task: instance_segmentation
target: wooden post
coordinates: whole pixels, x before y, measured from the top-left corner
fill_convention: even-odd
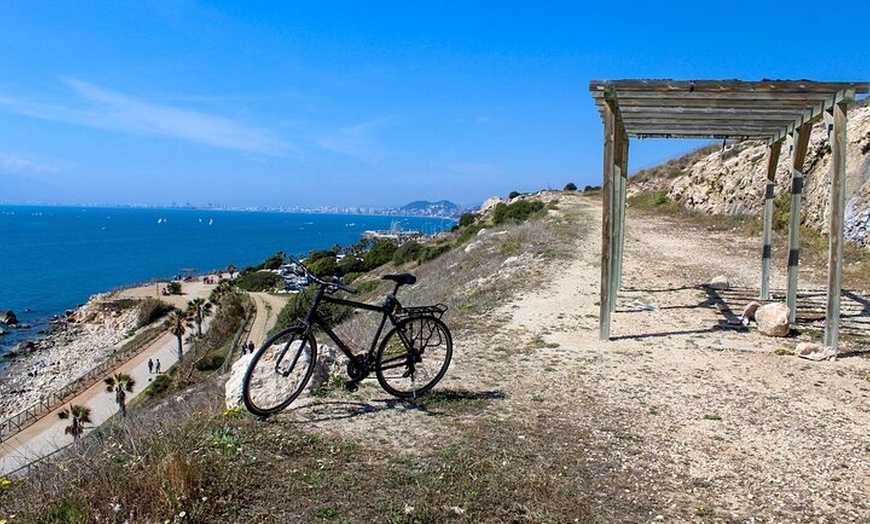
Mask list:
[[[803,166],[812,127],[808,122],[795,131],[794,150],[792,156],[792,162],[791,171],[792,175],[791,204],[789,239],[788,270],[787,304],[790,310],[790,322],[795,322],[796,316],[796,304],[800,248],[800,226],[803,183]]]
[[[618,237],[616,263],[616,291],[622,288],[622,273],[625,236],[627,186],[628,170],[628,153],[629,141],[623,130],[621,143],[621,147],[616,151],[617,158],[616,159],[619,165],[619,175],[618,209],[619,214],[618,227]],[[615,293],[613,306],[615,307]]]
[[[833,108],[833,133],[831,139],[832,158],[831,171],[831,187],[830,198],[828,282],[825,333],[825,345],[837,349],[840,321],[840,304],[842,261],[844,233],[845,184],[846,174],[846,142],[847,138],[846,129],[847,120],[846,111],[846,103],[838,103]]]
[[[776,169],[781,151],[782,141],[780,140],[769,146],[767,173],[767,180],[765,192],[764,210],[762,240],[762,272],[760,292],[760,299],[767,300],[770,298],[770,289],[769,285],[770,275],[771,253],[771,238],[774,201],[775,183],[775,179]]]
[[[613,222],[615,155],[616,104],[614,99],[606,98],[603,117],[604,121],[604,151],[602,197],[602,224],[601,265],[599,334],[600,340],[608,340],[610,335],[612,270],[613,248]]]
[[[624,205],[625,177],[621,160],[626,138],[623,132],[620,120],[617,114],[616,127],[614,134],[613,204],[611,230],[612,228],[612,240],[611,281],[609,302],[611,313],[616,311],[618,291],[621,284],[621,268],[622,246],[624,234]]]

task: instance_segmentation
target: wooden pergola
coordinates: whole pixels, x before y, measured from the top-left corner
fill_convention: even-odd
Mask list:
[[[799,255],[800,215],[803,184],[803,167],[812,125],[823,118],[827,122],[832,153],[830,204],[828,285],[824,343],[834,348],[838,346],[845,197],[847,105],[870,90],[870,82],[828,82],[768,80],[749,82],[733,80],[719,81],[627,80],[605,81],[592,80],[589,89],[604,121],[603,215],[599,328],[601,340],[608,340],[622,272],[629,138],[684,138],[750,140],[765,140],[769,151],[762,237],[762,269],[760,299],[769,299],[771,240],[775,173],[783,142],[788,141],[791,147],[791,208],[789,234],[788,279],[786,300],[791,312],[791,321],[795,322]]]

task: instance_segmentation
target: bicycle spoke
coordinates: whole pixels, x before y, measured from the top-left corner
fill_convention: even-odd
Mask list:
[[[316,358],[316,345],[310,336],[305,339],[303,330],[295,329],[288,329],[274,336],[261,347],[251,361],[243,383],[243,399],[248,410],[257,415],[268,416],[284,409],[301,393],[310,378]]]

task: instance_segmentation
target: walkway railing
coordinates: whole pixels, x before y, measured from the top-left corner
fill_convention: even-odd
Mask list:
[[[81,391],[100,381],[109,373],[144,349],[150,343],[166,332],[161,329],[153,329],[133,338],[123,349],[114,353],[106,360],[82,376],[55,392],[51,392],[39,402],[0,422],[0,442],[4,441],[27,428]]]

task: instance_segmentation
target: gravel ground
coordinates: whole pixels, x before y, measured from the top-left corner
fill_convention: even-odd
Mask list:
[[[413,453],[416,442],[420,453],[485,419],[538,424],[553,433],[553,447],[574,445],[596,478],[581,486],[601,522],[870,522],[870,398],[870,365],[865,328],[868,312],[858,303],[855,319],[866,337],[842,342],[844,354],[834,361],[813,362],[791,355],[797,343],[810,340],[811,325],[789,338],[766,338],[753,329],[724,329],[723,321],[755,297],[760,271],[758,242],[719,232],[693,230],[670,220],[629,215],[623,280],[609,342],[598,338],[600,204],[587,198],[560,196],[559,212],[580,211],[593,226],[576,237],[576,255],[569,260],[538,257],[533,264],[506,266],[505,273],[488,279],[534,279],[538,284],[478,319],[485,328],[455,332],[455,355],[450,371],[439,388],[468,390],[491,400],[485,412],[460,420],[397,407],[370,381],[349,401],[304,401],[281,416],[332,433]],[[714,295],[700,285],[721,274],[727,276],[734,288]],[[809,271],[801,277],[801,293],[823,288]],[[772,288],[781,294],[786,275],[774,267]]]

